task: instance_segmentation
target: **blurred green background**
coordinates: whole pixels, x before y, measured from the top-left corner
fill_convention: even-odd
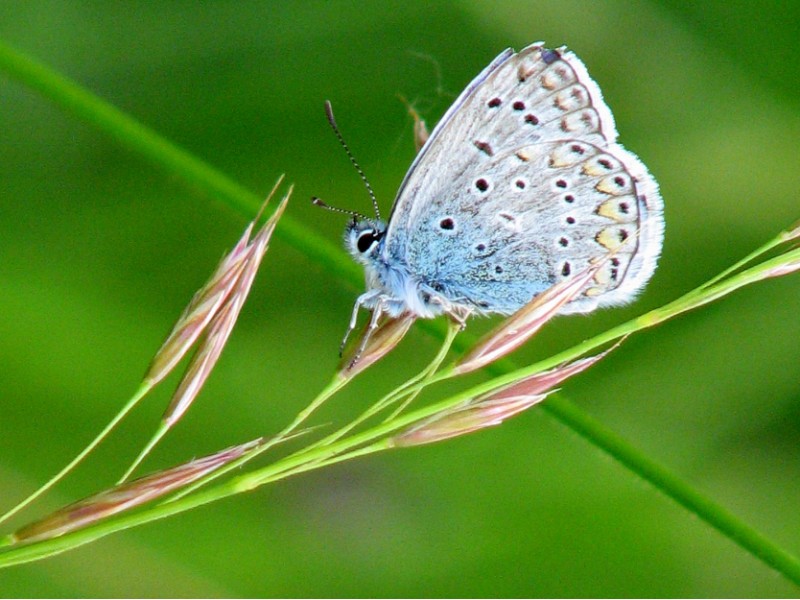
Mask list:
[[[324,119],[323,100],[332,100],[337,120],[387,211],[413,154],[411,122],[396,94],[412,99],[432,124],[463,87],[503,49],[542,40],[553,46],[566,44],[583,59],[614,112],[622,142],[640,156],[659,181],[666,204],[666,240],[660,268],[642,299],[628,308],[554,321],[518,358],[520,363],[553,353],[695,287],[800,217],[798,155],[799,3],[778,1],[462,2],[36,2],[0,2],[0,38],[59,70],[261,195],[283,171],[297,186],[288,213],[338,244],[345,220],[307,202],[315,194],[338,206],[369,211],[368,197]],[[112,537],[52,559],[0,572],[1,596],[794,596],[798,589],[543,412],[534,409],[503,426],[441,444],[384,454],[313,473],[174,518]],[[240,234],[246,220],[0,74],[0,495],[4,510],[54,473],[106,423],[137,385],[145,366],[189,298]],[[793,553],[800,553],[800,276],[758,285],[630,340],[604,362],[563,386],[564,395]],[[225,354],[199,402],[145,466],[154,470],[280,429],[329,379],[357,288],[344,284],[277,238]],[[88,463],[27,514],[33,518],[112,483],[152,432],[169,396],[166,388],[149,400]],[[436,349],[436,341],[415,329],[397,351],[335,400],[319,421],[340,421],[419,368]]]

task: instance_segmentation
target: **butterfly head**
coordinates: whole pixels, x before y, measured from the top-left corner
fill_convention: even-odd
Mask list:
[[[386,224],[379,220],[371,219],[360,219],[354,218],[348,225],[345,234],[345,243],[348,250],[355,259],[361,263],[367,265],[373,262],[379,254],[386,231]]]

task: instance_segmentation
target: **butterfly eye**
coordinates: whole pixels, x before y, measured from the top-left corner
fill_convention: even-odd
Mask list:
[[[357,241],[357,247],[358,251],[362,253],[366,253],[371,247],[380,237],[379,232],[375,230],[371,230],[365,232],[360,235]]]

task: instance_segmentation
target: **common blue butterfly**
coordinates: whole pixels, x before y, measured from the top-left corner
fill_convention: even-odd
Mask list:
[[[538,42],[516,53],[507,48],[470,83],[444,115],[416,157],[400,187],[388,222],[358,217],[346,228],[346,248],[365,268],[367,291],[357,299],[350,324],[353,329],[360,306],[373,310],[373,325],[381,315],[396,316],[406,312],[427,319],[445,313],[463,322],[471,314],[511,314],[552,285],[593,265],[601,265],[581,294],[563,307],[559,313],[582,313],[631,301],[652,276],[663,244],[663,204],[657,184],[640,159],[618,144],[614,118],[581,60],[564,48],[551,51]]]

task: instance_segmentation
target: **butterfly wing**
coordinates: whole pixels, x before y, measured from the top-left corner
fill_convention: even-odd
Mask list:
[[[419,280],[452,301],[490,312],[511,313],[550,285],[609,255],[590,286],[561,312],[585,312],[598,306],[623,303],[633,298],[654,272],[663,236],[662,202],[655,182],[637,157],[618,144],[613,117],[581,61],[570,52],[549,50],[535,43],[516,54],[508,50],[498,56],[462,93],[434,130],[402,183],[389,223],[385,248],[391,258],[402,261]]]

